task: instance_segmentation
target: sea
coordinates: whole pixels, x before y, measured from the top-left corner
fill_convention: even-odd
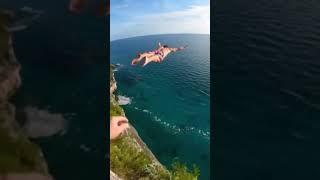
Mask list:
[[[107,159],[106,126],[105,116],[106,109],[108,72],[107,59],[107,53],[105,47],[106,36],[105,17],[98,17],[92,10],[86,10],[81,14],[71,14],[68,10],[69,1],[14,1],[9,0],[0,2],[2,9],[10,9],[17,10],[25,6],[44,12],[41,16],[29,23],[27,29],[13,33],[13,40],[16,57],[22,66],[21,70],[22,84],[14,99],[18,112],[23,112],[26,106],[39,110],[41,117],[49,112],[65,119],[65,126],[62,132],[52,136],[31,139],[41,147],[51,175],[56,179],[60,180],[81,179],[85,180],[92,179],[107,179],[106,163]],[[50,128],[45,124],[41,123],[46,128]]]
[[[140,136],[161,163],[170,168],[173,161],[176,160],[186,164],[190,169],[194,163],[200,170],[200,175],[199,179],[204,180],[209,179],[210,169],[210,124],[213,120],[210,120],[210,66],[213,61],[210,57],[210,35],[188,34],[169,34],[165,35],[156,35],[137,37],[112,41],[110,44],[110,59],[111,63],[116,65],[116,69],[115,76],[118,88],[116,94],[121,97],[122,101],[127,98],[128,103],[122,103],[126,114],[130,122],[137,130]],[[152,50],[157,48],[158,41],[171,47],[179,47],[185,45],[189,45],[185,50],[168,55],[162,63],[151,63],[144,67],[131,65],[131,61],[139,53]]]
[[[213,71],[214,91],[213,112],[214,141],[213,162],[213,179],[222,179],[226,180],[243,179],[249,180],[320,179],[319,163],[320,157],[319,134],[320,126],[320,63],[319,59],[320,35],[320,2],[313,0],[261,0],[257,1],[249,0],[229,0],[216,2],[214,6],[213,17],[213,44],[212,42],[214,60]]]

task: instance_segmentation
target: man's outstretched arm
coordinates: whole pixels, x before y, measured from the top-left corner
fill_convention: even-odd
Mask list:
[[[170,48],[171,51],[174,52],[182,50],[186,48],[187,46],[188,45],[177,48]]]

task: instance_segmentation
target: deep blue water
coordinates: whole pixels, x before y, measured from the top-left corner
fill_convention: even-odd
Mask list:
[[[210,49],[209,35],[187,35],[161,35],[138,37],[113,41],[111,43],[111,63],[116,64],[120,64],[115,75],[118,85],[118,95],[123,95],[132,99],[131,104],[123,106],[129,120],[137,130],[144,141],[160,161],[162,163],[169,167],[174,158],[179,158],[180,161],[186,163],[190,168],[193,163],[200,167],[201,175],[200,179],[209,179],[210,143],[209,139],[210,133]],[[150,63],[144,68],[130,65],[132,59],[136,56],[138,52],[148,51],[156,48],[159,41],[163,44],[167,44],[173,47],[178,47],[187,44],[190,46],[183,51],[171,54],[161,63]]]
[[[11,8],[15,9],[27,6],[44,11],[44,14],[25,30],[14,34],[14,46],[17,57],[22,66],[21,74],[22,78],[22,86],[17,93],[16,101],[18,109],[31,105],[48,112],[63,114],[68,124],[66,134],[34,140],[41,146],[48,164],[50,172],[57,180],[84,179],[106,179],[106,151],[107,147],[105,143],[106,136],[105,117],[106,91],[108,75],[106,68],[107,63],[105,47],[105,17],[96,17],[94,13],[86,12],[81,15],[72,15],[67,10],[69,1],[34,1],[1,1],[1,8]],[[81,145],[90,148],[88,152],[80,148]]]
[[[283,0],[262,0],[258,1],[248,0],[239,1],[230,0],[217,2],[214,8],[214,66],[213,77],[214,83],[214,142],[213,173],[214,179],[232,180],[237,179],[253,180],[310,179],[320,179],[320,157],[319,134],[320,126],[319,95],[320,83],[320,63],[319,59],[320,33],[319,29],[320,21],[319,1],[293,0],[289,1]]]

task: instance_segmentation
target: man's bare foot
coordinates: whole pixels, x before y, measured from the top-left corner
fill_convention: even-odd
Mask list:
[[[142,59],[141,54],[140,52],[137,56],[137,57],[132,60],[131,65],[135,65],[139,63],[138,62]]]
[[[131,65],[135,65],[138,64],[139,60],[139,58],[136,58],[132,60]]]
[[[142,67],[144,67],[152,61],[149,60],[145,60],[145,61],[142,65]]]

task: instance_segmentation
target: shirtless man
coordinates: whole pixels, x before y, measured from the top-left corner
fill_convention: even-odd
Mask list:
[[[131,64],[134,65],[138,64],[141,60],[145,59],[145,61],[142,66],[144,67],[145,66],[149,63],[152,62],[159,62],[163,61],[166,56],[172,52],[176,52],[185,49],[187,46],[182,47],[178,48],[171,48],[166,45],[161,45],[161,43],[158,43],[158,49],[157,49],[153,51],[142,53],[137,56],[137,57],[132,60]]]

